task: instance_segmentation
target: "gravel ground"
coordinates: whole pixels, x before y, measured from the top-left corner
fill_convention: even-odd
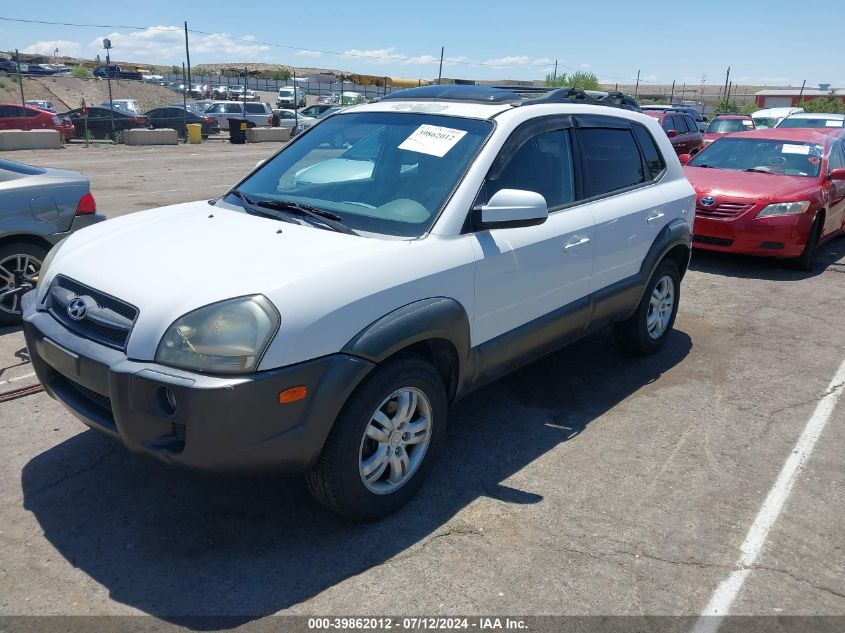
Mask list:
[[[617,350],[608,331],[602,331],[482,389],[457,405],[451,415],[448,439],[431,479],[411,505],[374,526],[345,524],[313,503],[300,479],[226,478],[171,469],[132,454],[79,423],[43,392],[0,405],[0,615],[153,615],[152,622],[181,623],[180,615],[232,615],[239,624],[274,614],[386,614],[697,615],[737,564],[741,542],[843,358],[842,308],[845,303],[845,238],[824,246],[812,273],[797,273],[772,260],[696,253],[684,284],[676,331],[658,356],[631,360]],[[845,615],[845,470],[845,405],[834,410],[731,611],[748,615]],[[142,149],[111,146],[19,153],[16,160],[76,169],[88,174],[101,209],[111,217],[147,207],[214,196],[277,147],[210,142],[205,145]],[[19,330],[0,333],[1,380],[27,375],[27,356]]]

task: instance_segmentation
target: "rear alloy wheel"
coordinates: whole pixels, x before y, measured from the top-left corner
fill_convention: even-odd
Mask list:
[[[408,356],[389,361],[375,370],[350,397],[336,421],[315,467],[306,477],[309,488],[317,500],[333,511],[347,519],[369,521],[383,517],[395,511],[410,500],[423,484],[432,467],[437,447],[445,431],[447,400],[444,384],[436,370],[422,358]]]
[[[13,243],[0,247],[0,325],[13,325],[21,322],[21,296],[34,287],[44,259],[48,251],[42,247],[26,243]]]
[[[677,264],[672,259],[664,259],[658,266],[651,278],[644,294],[634,314],[625,321],[614,323],[614,335],[619,345],[627,352],[638,355],[648,355],[654,353],[660,349],[671,332],[677,313],[680,296],[680,276]]]
[[[816,251],[821,237],[822,229],[822,219],[821,215],[817,215],[810,230],[805,247],[800,256],[792,260],[794,267],[799,270],[804,271],[811,271],[815,257]]]

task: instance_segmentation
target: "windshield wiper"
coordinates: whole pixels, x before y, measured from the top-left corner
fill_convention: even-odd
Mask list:
[[[766,169],[762,169],[758,168],[754,167],[756,168],[750,168],[742,170],[745,172],[756,173],[763,173],[767,174],[776,175],[776,173]]]
[[[717,168],[712,165],[708,164],[697,164],[695,165],[689,165],[691,166],[703,168]]]
[[[251,214],[256,214],[265,217],[293,224],[298,224],[298,222],[276,214],[270,213],[258,207],[255,201],[251,200],[247,195],[237,189],[234,189],[224,195],[232,195],[238,198],[242,201],[244,209]]]
[[[294,202],[275,200],[263,199],[255,202],[254,204],[260,207],[303,215],[313,218],[325,225],[338,232],[354,235],[359,235],[357,232],[342,223],[342,218],[333,212],[308,205]]]

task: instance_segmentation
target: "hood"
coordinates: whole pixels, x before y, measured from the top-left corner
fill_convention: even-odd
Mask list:
[[[686,176],[695,189],[698,195],[711,194],[716,197],[726,197],[734,200],[738,199],[753,202],[766,203],[816,198],[818,190],[818,183],[816,178],[745,172],[723,169],[694,167],[686,165],[683,169]]]
[[[60,273],[138,307],[139,314],[127,351],[132,358],[150,358],[149,341],[158,341],[166,328],[177,318],[196,308],[230,298],[253,294],[263,294],[272,300],[284,287],[294,283],[301,287],[312,279],[361,259],[381,254],[386,250],[407,248],[407,241],[360,237],[250,215],[219,201],[216,206],[200,201],[139,212],[101,223],[73,234],[57,254],[45,277],[39,298],[41,300],[54,276]]]

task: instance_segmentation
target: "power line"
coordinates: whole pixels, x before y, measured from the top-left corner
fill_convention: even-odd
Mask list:
[[[265,46],[303,52],[325,54],[345,58],[354,58],[421,63],[437,63],[437,58],[430,55],[412,57],[398,54],[337,51],[300,47],[216,33],[212,33],[196,29],[187,29],[191,33],[254,45]],[[115,25],[65,22],[5,17],[0,16],[0,21],[47,25],[88,28],[121,29],[141,31],[180,32],[179,27],[145,27],[134,25]],[[503,69],[508,68],[538,68],[551,66],[551,61],[543,61],[521,64],[499,64],[488,61],[477,61],[468,59],[444,58],[446,64],[474,66]],[[634,78],[596,73],[607,78],[634,82]],[[560,64],[560,67],[575,71],[581,71],[581,69]],[[657,83],[652,81],[640,80],[640,83]]]

